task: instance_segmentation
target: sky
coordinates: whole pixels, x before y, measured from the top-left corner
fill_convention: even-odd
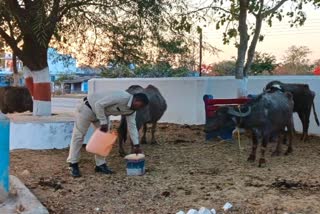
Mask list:
[[[307,46],[312,52],[309,56],[309,60],[313,61],[320,58],[320,9],[316,10],[312,5],[307,5],[304,10],[307,15],[307,19],[303,27],[295,28],[290,28],[290,27],[287,21],[277,22],[276,20],[271,28],[264,22],[262,29],[262,35],[265,35],[264,41],[257,44],[256,51],[269,53],[275,55],[278,61],[281,62],[285,53],[289,46],[295,45],[298,46]],[[209,53],[205,52],[204,55],[204,63],[208,64],[221,61],[230,59],[237,54],[237,50],[232,43],[229,45],[223,45],[222,40],[222,36],[223,30],[216,30],[214,25],[205,28],[203,35],[205,41],[214,46],[222,51],[217,56],[213,56]]]

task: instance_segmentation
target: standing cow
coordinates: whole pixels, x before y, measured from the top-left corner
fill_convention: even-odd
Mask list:
[[[265,165],[265,152],[267,144],[269,141],[271,136],[276,136],[285,131],[285,127],[287,127],[289,138],[288,148],[286,154],[292,153],[292,141],[293,123],[292,119],[293,105],[292,95],[289,93],[284,93],[277,91],[273,93],[263,93],[256,98],[243,105],[239,108],[234,106],[223,106],[218,109],[213,117],[209,118],[205,126],[205,131],[208,132],[216,131],[229,126],[237,126],[251,132],[252,136],[252,151],[247,161],[255,161],[256,157],[256,152],[258,144],[258,139],[262,138],[261,156],[259,162],[259,166]],[[281,144],[279,140],[274,154],[277,155],[280,153],[280,148]]]
[[[146,140],[147,124],[150,123],[152,124],[152,135],[151,144],[156,144],[155,134],[157,123],[163,115],[167,108],[166,102],[164,98],[156,87],[152,85],[148,85],[145,89],[138,85],[133,85],[126,90],[131,94],[139,93],[143,93],[147,95],[149,100],[149,104],[144,108],[136,112],[136,124],[139,131],[143,125],[143,135],[141,139],[141,143],[144,144],[147,142]],[[126,154],[124,150],[123,145],[127,138],[127,126],[125,117],[122,117],[118,131],[119,135],[119,152],[122,157]]]
[[[8,86],[0,88],[0,111],[5,114],[18,112],[19,113],[27,111],[33,111],[33,101],[28,89],[24,87],[17,87]]]
[[[294,107],[293,111],[298,113],[300,119],[303,127],[303,131],[302,140],[306,141],[308,137],[309,119],[310,118],[311,108],[313,108],[314,117],[317,124],[319,127],[319,122],[315,108],[314,103],[315,92],[309,89],[309,85],[307,84],[291,84],[283,83],[279,81],[273,81],[269,83],[268,83],[263,91],[268,92],[273,92],[277,90],[283,91],[285,92],[289,92],[293,95]]]

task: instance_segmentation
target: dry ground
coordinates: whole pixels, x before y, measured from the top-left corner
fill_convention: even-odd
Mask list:
[[[146,156],[146,175],[139,177],[127,177],[125,173],[125,161],[118,155],[116,147],[108,159],[110,167],[116,171],[116,175],[106,176],[93,173],[94,162],[93,156],[83,150],[82,154],[81,167],[83,177],[78,179],[70,178],[65,160],[68,153],[68,149],[39,151],[22,150],[11,152],[11,174],[18,176],[52,213],[66,213],[70,214],[95,213],[175,213],[180,210],[186,210],[203,206],[217,209],[221,214],[223,204],[230,201],[234,206],[233,213],[320,213],[320,139],[315,137],[304,143],[295,138],[294,145],[294,154],[287,156],[271,157],[271,151],[276,145],[270,144],[268,148],[267,159],[267,166],[263,168],[258,168],[257,163],[253,164],[245,162],[251,147],[250,141],[242,136],[242,146],[244,150],[240,153],[237,143],[219,142],[218,141],[205,143],[203,131],[201,126],[185,126],[161,124],[157,135],[160,146],[147,145],[143,146]]]

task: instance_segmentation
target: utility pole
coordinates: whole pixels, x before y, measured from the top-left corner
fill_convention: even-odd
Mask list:
[[[200,46],[199,61],[199,76],[202,76],[202,28],[199,32],[199,36],[200,36],[199,40]]]

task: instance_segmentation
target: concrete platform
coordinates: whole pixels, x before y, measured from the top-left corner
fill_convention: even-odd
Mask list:
[[[7,199],[4,203],[0,204],[0,213],[3,214],[14,214],[18,213],[25,214],[48,214],[49,212],[21,181],[16,177],[14,176],[10,176],[10,186],[11,184],[10,194]]]
[[[17,114],[10,114],[6,115],[10,118],[10,150],[19,149],[60,149],[68,147],[70,143],[74,124],[74,120],[75,118],[73,113],[61,113],[48,117],[42,117],[34,116],[29,112],[25,113]],[[85,140],[85,144],[89,139],[93,132],[93,128],[91,128],[87,134]]]

